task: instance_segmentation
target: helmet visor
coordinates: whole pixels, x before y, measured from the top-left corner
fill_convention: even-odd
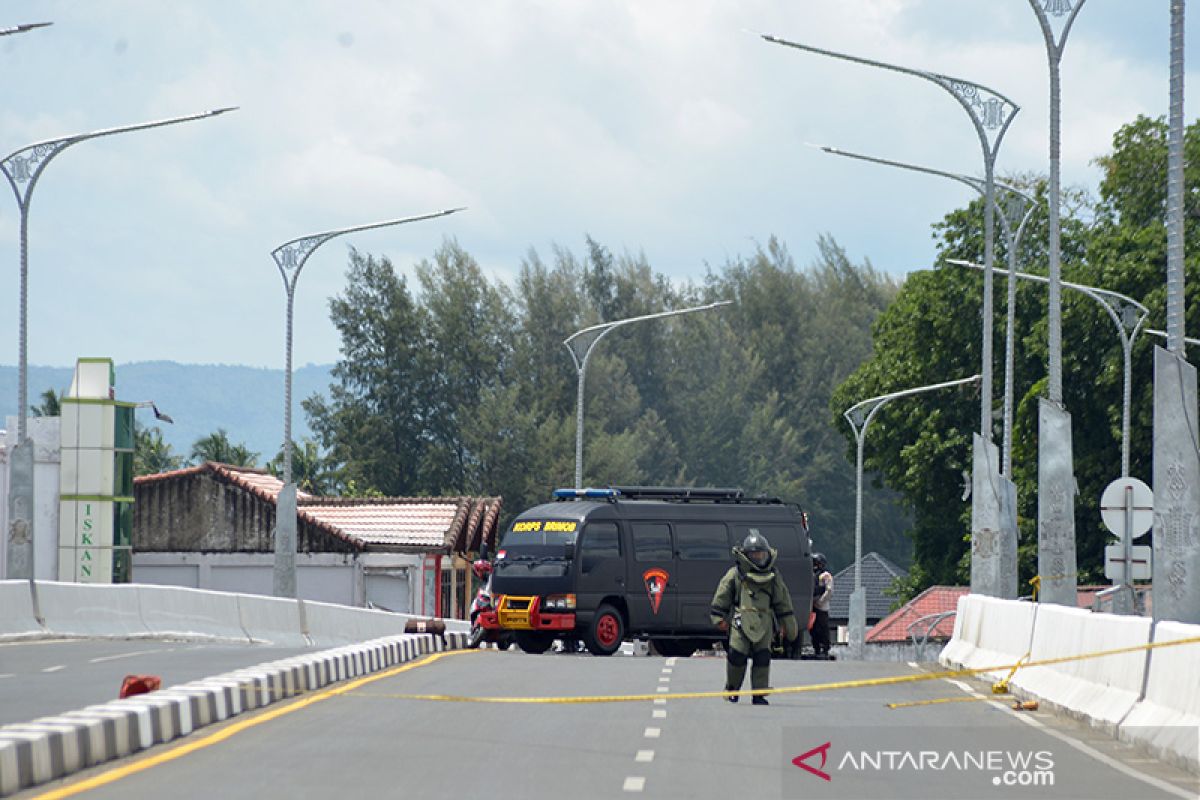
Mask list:
[[[766,566],[770,559],[770,552],[763,550],[754,550],[746,553],[747,558],[757,567],[761,568]]]

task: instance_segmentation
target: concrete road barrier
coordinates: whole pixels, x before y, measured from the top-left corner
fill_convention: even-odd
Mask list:
[[[239,621],[241,627],[253,641],[277,646],[296,647],[308,647],[312,644],[303,632],[297,600],[256,595],[238,594],[233,596],[237,598]]]
[[[0,640],[32,637],[45,634],[45,630],[35,619],[29,582],[24,580],[0,580]]]
[[[41,613],[47,630],[60,636],[135,638],[152,634],[143,621],[138,596],[139,586],[132,584],[108,585],[37,581],[37,588]]]
[[[1117,732],[1120,739],[1143,746],[1157,757],[1200,775],[1200,682],[1197,667],[1200,663],[1200,643],[1151,649],[1143,699],[1137,702],[1121,722]],[[1153,630],[1153,642],[1173,641],[1200,636],[1200,625],[1158,621]]]
[[[1141,693],[1145,670],[1146,652],[1136,652],[1020,669],[1012,679],[1011,685],[1056,709],[1113,735],[1120,721],[1131,709]],[[1031,658],[1035,661],[1142,645],[1149,643],[1151,620],[1147,618],[1097,613],[1044,603],[1039,610]]]
[[[939,661],[942,665],[957,669],[961,669],[978,644],[978,625],[982,607],[981,596],[967,594],[958,598],[953,632],[952,636],[939,655]]]
[[[304,601],[308,635],[317,646],[328,647],[402,634],[408,616],[381,611],[362,609],[317,602]]]
[[[963,661],[965,667],[975,669],[1016,663],[1029,652],[1037,606],[1033,603],[979,596],[978,630],[975,634],[977,645]],[[1010,670],[1003,669],[984,674],[996,680],[1005,678]]]
[[[0,797],[188,734],[198,728],[289,697],[408,662],[428,653],[465,648],[467,633],[449,632],[444,636],[403,634],[285,659],[181,685],[22,724],[0,727]]]
[[[227,593],[179,587],[137,585],[137,594],[143,623],[153,634],[184,638],[231,640],[244,642],[250,638],[241,623],[238,595]]]

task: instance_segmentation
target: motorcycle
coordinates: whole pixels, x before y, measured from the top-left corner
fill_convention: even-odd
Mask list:
[[[494,610],[494,600],[491,587],[493,566],[487,558],[487,543],[482,546],[478,559],[473,562],[472,571],[482,582],[469,609],[471,628],[467,646],[475,650],[484,641],[493,642],[499,649],[506,650],[513,642],[513,635],[506,631],[485,629],[480,622],[479,617],[482,613]]]

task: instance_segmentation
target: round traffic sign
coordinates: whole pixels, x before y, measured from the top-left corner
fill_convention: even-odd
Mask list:
[[[1106,527],[1120,538],[1126,535],[1126,519],[1130,520],[1131,529],[1128,534],[1136,538],[1147,532],[1153,525],[1153,492],[1143,481],[1132,477],[1116,479],[1107,486],[1102,495],[1100,505],[1102,520]]]

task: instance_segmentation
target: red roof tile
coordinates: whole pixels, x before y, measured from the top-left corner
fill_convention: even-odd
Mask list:
[[[324,498],[297,491],[298,517],[336,537],[352,542],[362,549],[367,547],[441,550],[446,548],[460,552],[476,551],[484,538],[494,545],[502,498],[432,497],[373,498]],[[279,478],[263,470],[209,462],[180,470],[135,478],[135,483],[153,483],[208,472],[217,479],[236,486],[272,504],[276,502],[283,483]]]
[[[865,638],[866,642],[894,642],[905,641],[909,639],[908,626],[917,620],[928,615],[956,610],[959,596],[969,593],[969,587],[939,586],[931,586],[908,603],[882,619],[869,630]],[[950,616],[938,623],[930,633],[930,638],[949,638],[953,632],[954,616]],[[925,622],[918,628],[923,633]]]

